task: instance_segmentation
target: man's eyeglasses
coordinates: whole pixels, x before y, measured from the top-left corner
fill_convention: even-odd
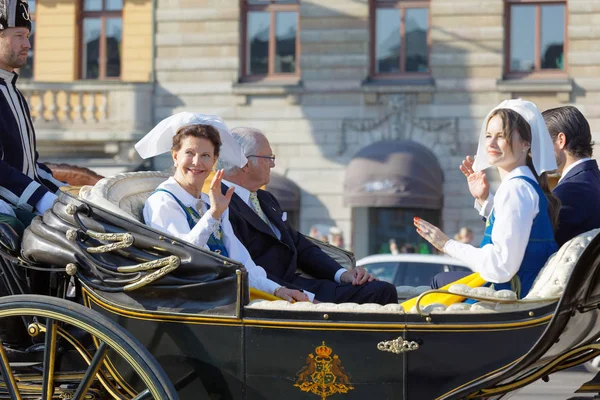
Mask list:
[[[268,159],[274,162],[275,162],[276,158],[276,157],[274,154],[270,156],[251,155],[246,156],[247,158],[251,157],[260,158]]]

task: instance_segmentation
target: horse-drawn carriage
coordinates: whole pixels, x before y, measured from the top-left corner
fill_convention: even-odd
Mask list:
[[[76,196],[63,192],[54,206],[28,228],[20,245],[4,235],[1,267],[5,296],[0,299],[0,331],[4,345],[0,346],[0,398],[21,399],[305,399],[316,398],[381,399],[428,399],[501,398],[536,380],[600,355],[598,314],[600,306],[600,238],[592,231],[566,243],[544,268],[526,299],[518,300],[511,293],[456,287],[449,289],[461,296],[481,300],[474,304],[459,303],[446,308],[434,305],[405,310],[400,305],[287,303],[283,301],[251,300],[244,266],[232,260],[198,248],[151,229],[140,222],[143,201],[165,176],[158,173],[133,173],[106,179]],[[351,254],[323,245],[325,250],[350,267],[354,260]]]

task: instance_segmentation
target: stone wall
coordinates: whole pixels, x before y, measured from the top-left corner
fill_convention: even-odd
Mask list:
[[[359,149],[378,140],[389,138],[417,140],[433,150],[445,172],[443,229],[451,235],[464,225],[474,227],[477,239],[484,229],[473,208],[464,178],[457,168],[465,154],[474,154],[482,120],[490,109],[505,99],[521,96],[536,102],[543,109],[572,103],[580,107],[600,136],[599,80],[600,60],[597,55],[600,33],[596,23],[600,18],[600,0],[570,0],[568,5],[569,19],[568,71],[572,81],[503,82],[504,38],[504,2],[500,0],[432,0],[430,9],[432,82],[383,86],[365,82],[369,68],[369,8],[367,0],[303,0],[300,5],[301,83],[293,82],[280,86],[261,84],[237,83],[240,75],[240,13],[238,0],[158,0],[156,50],[157,95],[154,104],[156,121],[182,109],[221,115],[229,126],[249,125],[264,130],[277,156],[276,171],[296,182],[302,190],[301,231],[306,233],[313,223],[331,222],[342,228],[348,241],[353,230],[351,210],[343,202],[344,168]]]

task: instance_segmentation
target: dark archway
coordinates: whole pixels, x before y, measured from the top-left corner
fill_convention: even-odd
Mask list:
[[[350,162],[346,170],[344,185],[344,198],[345,204],[352,207],[354,250],[358,257],[376,253],[388,253],[395,244],[399,250],[405,244],[412,244],[419,252],[431,252],[432,248],[418,236],[412,224],[413,216],[419,216],[439,226],[443,204],[443,191],[444,173],[436,157],[431,150],[420,144],[413,141],[380,141],[361,149]]]

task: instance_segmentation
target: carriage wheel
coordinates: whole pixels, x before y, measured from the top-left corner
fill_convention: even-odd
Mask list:
[[[0,324],[8,318],[21,317],[28,322],[28,332],[36,343],[25,352],[12,350],[0,344],[0,399],[22,400],[31,399],[102,399],[137,400],[141,399],[174,400],[178,399],[176,391],[163,370],[150,353],[129,333],[117,324],[93,310],[69,301],[48,296],[16,295],[0,298]]]

